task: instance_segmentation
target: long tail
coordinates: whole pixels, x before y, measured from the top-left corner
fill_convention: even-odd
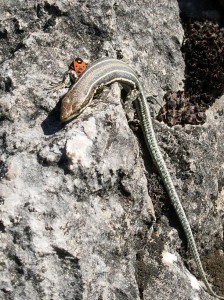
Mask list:
[[[219,299],[224,299],[224,297],[215,294],[207,280],[205,272],[203,268],[194,238],[192,232],[191,228],[179,198],[176,191],[171,177],[158,145],[152,123],[148,105],[145,97],[143,93],[140,93],[137,103],[137,107],[138,115],[140,119],[146,143],[150,153],[158,169],[169,196],[172,204],[176,212],[184,230],[190,249],[196,264],[199,273],[201,278],[204,282],[206,286],[209,293],[213,296]]]

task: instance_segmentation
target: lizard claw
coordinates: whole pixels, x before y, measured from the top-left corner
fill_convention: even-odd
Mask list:
[[[50,82],[50,87],[46,88],[46,90],[51,91],[55,91],[66,87],[66,85],[64,81],[59,82],[51,83]]]

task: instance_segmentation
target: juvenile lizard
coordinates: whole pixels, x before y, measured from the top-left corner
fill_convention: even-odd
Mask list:
[[[120,60],[109,58],[103,58],[96,61],[87,68],[81,75],[77,82],[70,89],[62,100],[60,120],[64,122],[72,119],[77,116],[90,104],[97,89],[102,86],[108,85],[114,82],[118,82],[122,84],[138,91],[137,101],[135,101],[137,111],[148,149],[154,162],[157,167],[172,204],[183,227],[189,246],[197,267],[200,276],[204,282],[207,288],[207,291],[213,296],[219,299],[224,299],[224,297],[216,295],[209,284],[204,271],[190,225],[176,191],[169,172],[158,145],[152,123],[149,109],[145,95],[141,84],[134,70],[125,63]]]

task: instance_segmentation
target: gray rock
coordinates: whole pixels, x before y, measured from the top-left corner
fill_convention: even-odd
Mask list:
[[[129,126],[122,108],[120,87],[116,83],[96,96],[92,104],[76,119],[64,126],[59,121],[59,100],[67,90],[49,93],[47,89],[52,81],[60,81],[71,60],[78,56],[91,61],[103,56],[120,57],[135,68],[145,89],[146,95],[155,100],[150,105],[153,115],[158,111],[164,92],[170,89],[176,90],[183,87],[184,64],[180,49],[183,33],[179,18],[179,8],[175,1],[157,1],[125,2],[98,1],[84,2],[80,0],[74,4],[70,1],[1,1],[0,26],[1,45],[0,144],[0,206],[1,210],[0,229],[1,233],[0,248],[0,299],[8,300],[15,299],[19,300],[120,299],[212,299],[203,289],[197,278],[194,262],[190,263],[182,230],[165,194],[145,147],[141,134],[137,138]],[[223,199],[223,102],[221,98],[208,112],[208,121],[203,126],[169,127],[154,121],[156,134],[192,227],[204,264],[209,256],[220,249],[224,206]],[[154,210],[151,199],[158,217],[156,224]],[[188,264],[189,272],[184,263]]]

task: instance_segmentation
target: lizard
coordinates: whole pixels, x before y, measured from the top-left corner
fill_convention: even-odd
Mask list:
[[[76,75],[78,79],[71,87],[62,100],[60,118],[62,122],[66,122],[78,116],[91,102],[95,93],[100,87],[117,82],[126,87],[128,86],[131,90],[137,91],[135,101],[132,99],[134,101],[138,117],[140,121],[146,144],[153,161],[157,168],[172,204],[176,212],[186,236],[189,247],[196,264],[199,274],[199,275],[204,282],[208,292],[213,296],[219,299],[224,299],[224,297],[218,295],[214,292],[207,279],[206,274],[203,268],[194,237],[188,220],[173,183],[172,179],[158,144],[152,122],[149,107],[144,92],[143,88],[138,78],[134,69],[124,62],[120,60],[112,58],[101,58],[89,65]],[[60,84],[60,86],[67,86],[68,80],[65,78]],[[79,59],[80,64],[82,65],[83,61]]]

